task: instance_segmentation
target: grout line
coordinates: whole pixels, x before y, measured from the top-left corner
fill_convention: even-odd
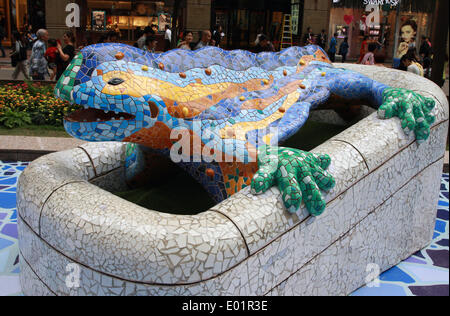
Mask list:
[[[80,149],[85,152],[85,153],[89,159],[91,163],[94,173],[95,177],[93,178],[97,178],[98,176],[94,163],[91,157],[87,151],[87,150],[80,146],[76,148]]]
[[[34,270],[27,260],[25,258],[23,254],[19,248],[20,259],[19,257],[19,263],[22,259],[25,263],[40,282],[50,291],[53,295],[58,296],[55,292],[53,292],[51,288],[44,282]],[[22,291],[23,294],[23,289],[21,289]]]
[[[239,232],[242,238],[247,251],[247,257],[250,257],[251,255],[251,253],[245,237],[244,234],[238,225],[228,216],[222,212],[214,209],[209,210],[217,213],[223,216],[229,220],[236,228]]]
[[[331,141],[340,142],[344,143],[350,146],[356,150],[359,154],[363,160],[369,174],[371,173],[371,171],[369,167],[368,163],[366,159],[359,149],[351,143],[343,140],[337,139],[331,139]]]
[[[371,211],[363,218],[352,226],[348,231],[344,233],[333,242],[327,247],[315,256],[313,257],[307,262],[281,282],[268,291],[264,296],[266,296],[275,289],[288,280],[297,273],[303,268],[309,264],[314,260],[339,241],[343,239],[353,230],[372,214],[376,213],[377,210],[390,200],[405,187],[410,183],[410,181],[417,177],[422,173],[439,162],[442,158],[441,158],[432,163],[414,176],[406,183],[393,193],[385,200]]]
[[[70,181],[66,183],[64,183],[52,190],[52,192],[48,195],[40,209],[39,215],[38,230],[38,236],[42,237],[41,236],[41,225],[42,213],[45,206],[48,201],[54,193],[63,187],[71,184],[78,183],[84,183],[87,181],[77,180],[75,181]]]

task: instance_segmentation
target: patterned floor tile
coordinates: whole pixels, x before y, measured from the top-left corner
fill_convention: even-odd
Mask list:
[[[16,198],[16,190],[17,180],[20,174],[26,167],[29,163],[11,162],[0,162],[0,296],[11,295],[21,295],[21,290],[19,280],[18,242],[17,237],[17,221]]]

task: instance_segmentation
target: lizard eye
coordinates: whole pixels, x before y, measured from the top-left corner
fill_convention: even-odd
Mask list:
[[[115,78],[111,79],[108,83],[109,85],[113,85],[114,86],[122,84],[124,81],[123,79],[119,78]]]

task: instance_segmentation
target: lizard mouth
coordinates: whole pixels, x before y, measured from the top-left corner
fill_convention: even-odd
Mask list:
[[[65,118],[66,121],[71,122],[76,122],[85,123],[94,122],[121,121],[125,121],[134,120],[136,116],[127,113],[121,112],[107,111],[91,108],[87,109],[82,109],[75,112]]]

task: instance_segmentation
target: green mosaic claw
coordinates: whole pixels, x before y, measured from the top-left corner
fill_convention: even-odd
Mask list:
[[[267,146],[260,148],[258,158],[259,170],[255,175],[252,182],[252,194],[262,194],[275,185],[280,189],[285,206],[290,213],[296,213],[300,206],[302,201],[304,201],[307,209],[311,215],[318,216],[322,214],[326,207],[326,203],[321,194],[321,190],[328,191],[332,189],[335,185],[335,179],[326,171],[331,163],[331,158],[327,155],[318,155],[295,149]]]
[[[417,143],[423,143],[430,137],[430,127],[435,122],[435,118],[432,112],[435,106],[435,101],[431,99],[409,90],[398,88],[389,88],[384,91],[383,98],[384,102],[378,110],[378,116],[382,119],[389,119],[393,117],[398,117],[401,121],[403,129],[408,136],[413,131],[415,132]]]

